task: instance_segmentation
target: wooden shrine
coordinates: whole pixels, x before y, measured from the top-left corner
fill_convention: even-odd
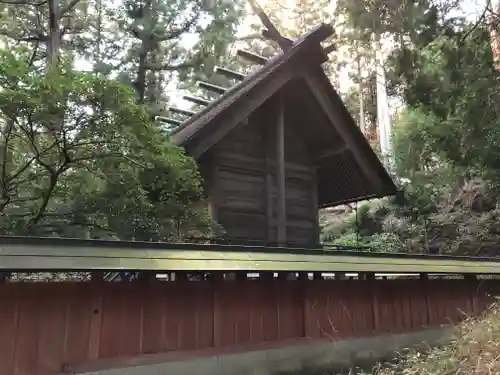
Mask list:
[[[240,50],[238,55],[262,67],[248,76],[223,68],[217,68],[217,72],[238,82],[232,88],[225,88],[206,82],[198,83],[201,88],[220,94],[219,98],[211,102],[202,98],[187,96],[186,99],[205,107],[197,113],[176,109],[172,110],[189,117],[181,123],[167,119],[172,124],[178,125],[172,136],[175,143],[185,148],[186,152],[197,160],[206,183],[211,215],[224,229],[226,238],[250,244],[257,243],[310,247],[319,245],[319,226],[318,209],[366,199],[394,194],[396,187],[323,71],[321,64],[328,60],[328,51],[320,44],[333,33],[331,26],[322,25],[294,42],[281,37],[282,53],[270,59]]]

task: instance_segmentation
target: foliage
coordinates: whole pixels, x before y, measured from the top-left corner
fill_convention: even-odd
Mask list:
[[[75,71],[62,64],[58,70],[44,73],[29,64],[28,51],[21,49],[10,51],[0,51],[0,120],[2,127],[0,134],[1,165],[0,192],[0,228],[3,234],[23,234],[75,236],[112,234],[121,239],[159,240],[177,236],[192,229],[187,223],[200,224],[206,230],[208,225],[201,209],[196,209],[195,203],[202,199],[201,182],[194,162],[169,142],[168,138],[150,119],[144,107],[136,103],[132,91],[122,84],[113,80]]]
[[[498,359],[500,355],[500,308],[494,304],[486,314],[478,319],[468,318],[454,330],[452,338],[448,344],[432,348],[420,348],[410,349],[401,354],[394,365],[380,365],[373,372],[377,375],[403,375],[416,374],[423,375],[446,374],[460,374],[469,375],[495,374],[500,372],[500,363]]]
[[[376,222],[358,222],[362,243],[370,243],[372,235],[388,233],[395,237],[405,251],[497,255],[500,250],[497,232],[499,171],[499,73],[493,65],[489,31],[484,24],[473,22],[448,14],[457,4],[452,1],[438,2],[416,1],[411,15],[408,7],[392,8],[390,2],[376,10],[378,3],[360,0],[341,5],[347,15],[346,23],[368,42],[375,32],[390,35],[399,43],[386,63],[390,95],[404,103],[404,108],[393,117],[393,145],[396,176],[404,193],[385,201],[386,214],[376,217]],[[352,213],[336,219],[336,225],[324,228],[323,238],[327,241],[352,233]],[[356,91],[347,103],[356,113]],[[384,13],[383,21],[375,25],[373,18],[379,11]]]

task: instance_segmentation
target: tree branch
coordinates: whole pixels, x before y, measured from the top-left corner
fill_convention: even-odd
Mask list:
[[[194,26],[199,19],[201,15],[201,11],[199,9],[192,18],[184,23],[184,25],[178,28],[171,31],[160,37],[154,37],[153,39],[157,41],[163,41],[175,39],[179,37],[184,33],[188,32],[191,28],[193,26]]]
[[[81,1],[79,0],[73,0],[65,7],[63,7],[60,11],[60,16],[61,16],[70,11]]]
[[[42,1],[33,3],[29,1],[17,0],[0,0],[1,5],[2,4],[17,5],[25,5],[38,7],[43,5],[47,3],[47,0]]]
[[[158,65],[148,64],[146,65],[146,69],[150,70],[159,71],[175,71],[185,69],[193,68],[197,65],[194,63],[182,63],[174,65],[166,64]]]

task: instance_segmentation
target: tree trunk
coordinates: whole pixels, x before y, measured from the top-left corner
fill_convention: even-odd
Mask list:
[[[49,14],[49,32],[47,42],[47,65],[48,71],[52,71],[58,65],[59,59],[61,39],[61,33],[59,25],[61,11],[60,6],[59,0],[48,0]]]
[[[362,73],[360,52],[358,46],[357,57],[357,66],[359,82],[359,126],[363,134],[367,133],[366,132],[365,118],[364,97],[364,89]]]

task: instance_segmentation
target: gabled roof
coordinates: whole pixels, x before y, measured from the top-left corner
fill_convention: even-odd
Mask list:
[[[325,25],[321,25],[295,42],[289,49],[267,61],[262,68],[247,77],[179,126],[172,134],[173,141],[178,145],[184,147],[191,156],[198,158],[213,146],[279,90],[283,90],[297,102],[296,108],[301,108],[296,116],[309,116],[303,120],[308,126],[303,128],[300,137],[310,144],[311,149],[321,151],[316,158],[318,186],[318,203],[320,207],[332,206],[372,198],[396,194],[396,186],[348,111],[320,65],[328,59],[322,48],[320,43],[333,33],[332,27]]]

